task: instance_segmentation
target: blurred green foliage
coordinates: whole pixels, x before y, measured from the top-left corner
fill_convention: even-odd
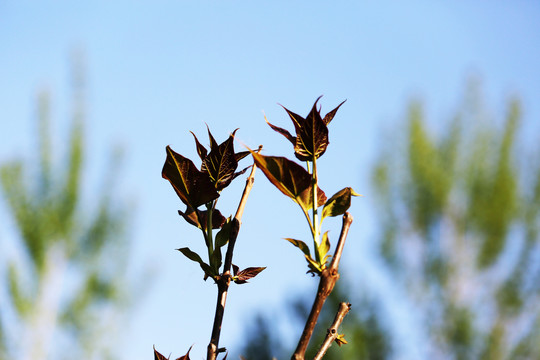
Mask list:
[[[83,170],[85,156],[83,122],[84,116],[82,79],[77,72],[75,78],[72,127],[69,135],[65,164],[53,164],[53,150],[51,146],[48,93],[41,93],[38,100],[39,150],[30,157],[39,161],[36,168],[32,162],[16,160],[0,165],[0,178],[3,197],[19,235],[13,241],[21,256],[9,256],[0,274],[4,275],[0,282],[7,289],[8,301],[0,311],[0,359],[94,358],[109,358],[109,350],[102,332],[104,327],[110,326],[120,307],[126,305],[124,273],[126,265],[127,253],[124,232],[127,212],[125,206],[115,198],[112,183],[114,171],[118,166],[118,156],[113,156],[102,190],[91,199],[96,203],[86,206],[82,200],[82,186],[85,181]],[[4,248],[7,242],[1,241]]]
[[[439,123],[441,133],[435,136],[427,127],[435,123],[425,120],[422,104],[415,102],[409,108],[405,136],[384,153],[374,169],[373,182],[378,193],[379,217],[382,223],[380,248],[382,256],[391,271],[394,282],[408,293],[408,300],[419,312],[431,358],[478,359],[540,359],[540,316],[539,277],[540,241],[538,232],[540,224],[540,157],[526,156],[524,146],[516,146],[521,120],[521,107],[518,99],[510,99],[502,124],[499,118],[491,119],[481,103],[479,87],[472,81],[464,104],[448,124]]]

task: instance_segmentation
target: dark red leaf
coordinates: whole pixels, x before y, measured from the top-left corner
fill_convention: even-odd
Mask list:
[[[226,141],[219,145],[214,141],[209,130],[209,135],[211,139],[211,149],[209,154],[204,160],[202,164],[202,171],[206,172],[209,176],[216,189],[219,191],[228,186],[233,179],[238,163],[233,145],[235,130]]]
[[[233,275],[236,276],[239,270],[239,267],[236,265],[232,264],[233,271]]]
[[[155,345],[154,348],[154,360],[168,360],[168,358],[166,358],[155,349]]]
[[[283,157],[265,156],[252,152],[252,155],[256,164],[263,172],[266,176],[281,192],[290,197],[300,205],[306,212],[313,208],[311,176],[303,167],[292,161]],[[326,202],[326,196],[322,190],[318,188],[318,201],[317,208]]]
[[[346,100],[342,101],[337,107],[328,113],[327,113],[323,119],[323,122],[327,125],[331,122],[337,112],[337,111],[344,102],[346,102]]]
[[[207,211],[195,210],[192,208],[188,207],[185,213],[179,210],[178,211],[179,215],[183,217],[187,222],[199,228],[206,230],[207,226],[207,217],[208,213]],[[221,213],[218,209],[214,209],[212,213],[212,229],[218,229],[222,227],[226,220],[226,219]],[[199,220],[202,222],[203,226],[200,225]]]
[[[188,351],[185,355],[176,359],[177,360],[190,360],[189,354],[192,347],[193,346],[191,346]]]
[[[207,150],[198,140],[196,136],[193,132],[190,131],[195,139],[197,151],[199,156],[201,159],[203,162],[207,155]]]
[[[162,170],[162,177],[166,179],[170,182],[177,194],[184,204],[193,208],[196,208],[219,197],[219,194],[213,185],[208,175],[198,170],[192,161],[175,152],[168,146],[166,147],[167,157]]]
[[[241,284],[246,283],[249,279],[253,278],[263,271],[267,267],[250,267],[245,269],[238,272],[235,271],[235,275],[233,279],[234,283]]]

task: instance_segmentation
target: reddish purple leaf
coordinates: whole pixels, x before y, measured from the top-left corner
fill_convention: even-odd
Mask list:
[[[263,271],[267,267],[249,267],[243,270],[239,271],[237,271],[238,267],[237,266],[235,270],[233,266],[233,268],[235,276],[233,277],[233,281],[238,284],[242,284],[246,283],[249,279],[253,278]]]
[[[184,204],[192,208],[196,208],[219,197],[219,193],[216,190],[207,174],[198,170],[192,161],[175,152],[168,146],[166,147],[167,157],[162,172],[162,177],[166,179],[170,182],[177,194]]]

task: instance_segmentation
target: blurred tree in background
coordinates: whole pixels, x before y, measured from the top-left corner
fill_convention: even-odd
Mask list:
[[[392,283],[405,294],[402,303],[414,310],[424,336],[421,343],[412,346],[426,349],[429,359],[540,359],[540,154],[524,154],[525,148],[516,146],[521,117],[519,100],[511,100],[502,124],[483,108],[478,86],[472,82],[463,105],[438,137],[430,132],[420,102],[410,103],[404,131],[392,131],[391,138],[386,140],[373,172],[373,181],[376,192],[377,218],[380,222],[380,254]],[[346,294],[341,280],[323,310],[323,314],[306,358],[310,358],[321,342],[337,308],[338,302],[348,298],[353,304],[352,310],[343,322],[342,331],[349,343],[339,348],[334,344],[324,359],[373,359],[403,358],[393,347],[392,329],[387,326],[386,313],[374,300],[358,302],[358,294]],[[243,350],[247,360],[270,359],[275,353],[255,353],[248,347],[262,340],[258,334],[251,332],[247,348]],[[275,343],[279,337],[268,328],[262,332]]]
[[[527,157],[516,144],[521,117],[520,102],[511,99],[502,125],[482,107],[477,84],[471,83],[464,105],[439,137],[429,134],[421,103],[412,103],[409,108],[405,137],[396,148],[388,149],[374,170],[374,183],[379,197],[375,202],[380,205],[379,217],[382,221],[381,253],[395,283],[405,289],[410,302],[419,312],[419,319],[424,328],[430,359],[540,359],[540,265],[539,213],[540,209],[540,157]]]
[[[14,244],[23,256],[11,256],[2,264],[0,285],[7,298],[2,302],[0,312],[0,358],[31,360],[68,358],[101,359],[110,358],[109,347],[114,335],[111,331],[117,328],[114,323],[120,307],[126,305],[125,286],[121,283],[126,264],[127,254],[124,235],[126,208],[113,197],[112,182],[118,158],[111,163],[102,191],[91,197],[95,204],[87,206],[82,203],[83,163],[85,155],[83,137],[84,107],[82,70],[75,66],[73,120],[67,148],[66,162],[60,166],[53,164],[49,120],[49,95],[41,92],[38,103],[39,137],[39,151],[32,155],[39,158],[37,169],[20,160],[1,165],[0,177],[3,196],[19,235]],[[1,246],[5,250],[6,242],[3,238]],[[92,214],[89,207],[98,207]]]

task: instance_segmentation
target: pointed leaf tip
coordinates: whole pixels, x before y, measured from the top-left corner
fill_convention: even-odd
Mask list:
[[[167,360],[169,359],[165,357],[155,349],[155,345],[153,346],[154,354],[154,360]]]
[[[188,349],[187,353],[183,356],[176,359],[177,360],[190,360],[189,354],[191,350],[193,345]]]
[[[351,204],[351,196],[362,196],[354,191],[351,187],[346,187],[335,194],[328,200],[324,206],[322,214],[322,218],[338,216],[344,214],[349,208]]]

